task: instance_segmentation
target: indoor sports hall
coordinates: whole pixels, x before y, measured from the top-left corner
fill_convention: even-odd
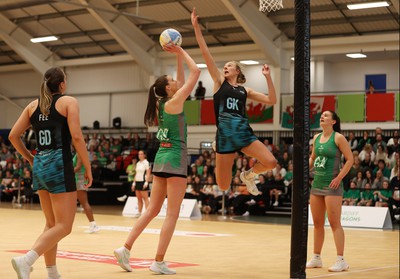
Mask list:
[[[187,168],[187,183],[177,222],[164,261],[175,272],[174,278],[399,278],[400,171],[399,160],[400,101],[399,88],[399,0],[179,0],[0,0],[0,246],[0,278],[51,278],[48,263],[41,254],[26,275],[17,276],[14,258],[31,253],[38,236],[46,232],[42,192],[34,184],[38,171],[13,142],[13,132],[43,92],[41,88],[51,81],[46,73],[55,67],[65,74],[57,89],[71,100],[77,110],[61,113],[56,105],[57,114],[67,118],[75,113],[78,117],[68,127],[79,126],[87,155],[81,161],[89,162],[93,180],[91,187],[83,191],[88,202],[77,200],[72,229],[55,247],[59,278],[152,278],[156,273],[149,270],[157,260],[155,256],[164,222],[169,219],[167,197],[157,217],[149,223],[134,243],[127,260],[133,272],[124,272],[113,251],[124,244],[130,232],[146,214],[147,202],[159,174],[151,172],[159,150],[171,147],[167,137],[168,130],[145,126],[144,120],[150,99],[156,97],[158,114],[161,100],[155,81],[166,74],[166,90],[180,83],[182,74],[189,80],[194,72],[187,59],[182,71],[179,67],[181,48],[196,63],[200,73],[189,96],[181,101],[188,132],[182,160]],[[221,77],[231,90],[245,93],[244,116],[253,134],[263,147],[250,156],[246,148],[222,152],[228,145],[221,141],[221,106],[218,112],[220,87],[215,76]],[[49,134],[37,133],[33,124],[23,122],[27,128],[18,137],[30,156],[46,155],[40,148],[55,139]],[[326,141],[337,149],[334,168],[339,172],[326,182],[336,193],[315,191],[325,167],[322,139],[330,132]],[[273,169],[255,172],[265,151],[276,159]],[[222,172],[233,177],[227,190],[222,190],[217,181]],[[244,74],[245,82],[229,83],[231,65],[237,65],[232,75]],[[258,194],[252,194],[248,184],[242,177],[253,174]],[[241,128],[231,123],[234,132],[225,140],[242,140]],[[241,104],[236,99],[228,98],[226,103],[230,113]],[[145,160],[150,168],[138,181],[139,166]],[[232,166],[217,169],[218,161],[229,157]],[[347,264],[338,273],[331,265],[345,259]],[[322,216],[317,208],[317,198],[323,197]],[[70,150],[67,157],[83,151],[78,147]],[[170,49],[163,44],[170,38],[175,45]],[[40,114],[39,122],[47,119],[45,114]],[[72,143],[81,135],[72,134]],[[338,250],[344,241],[344,254]]]

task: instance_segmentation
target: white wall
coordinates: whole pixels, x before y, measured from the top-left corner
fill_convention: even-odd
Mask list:
[[[101,64],[65,67],[68,79],[68,94],[76,97],[80,103],[81,125],[91,127],[94,121],[98,120],[102,127],[111,126],[112,119],[118,116],[122,118],[122,126],[129,127],[144,127],[143,118],[147,102],[148,83],[153,77],[146,74],[132,62],[118,62]],[[312,80],[316,78],[323,79],[323,84],[320,80],[312,83],[312,93],[323,86],[323,91],[330,92],[350,91],[355,92],[363,92],[365,75],[387,73],[387,87],[391,89],[399,88],[399,77],[398,60],[366,61],[356,60],[349,62],[320,62],[315,68],[315,61],[312,62]],[[12,127],[24,107],[31,101],[38,96],[42,77],[34,71],[26,70],[0,71],[0,93],[6,96],[22,108],[20,109],[5,101],[0,98],[0,129],[7,129]],[[247,79],[246,85],[262,92],[266,92],[266,84],[261,72],[261,65],[248,66],[243,70]],[[200,78],[207,90],[205,96],[213,96],[213,83],[207,69],[203,69]],[[276,125],[266,124],[256,128],[265,130],[280,129]],[[292,62],[290,69],[290,89],[293,93],[293,76],[294,70]],[[276,70],[272,68],[273,80]],[[166,71],[171,71],[172,67],[168,67]],[[167,74],[176,75],[172,72]],[[214,132],[210,127],[211,134]]]

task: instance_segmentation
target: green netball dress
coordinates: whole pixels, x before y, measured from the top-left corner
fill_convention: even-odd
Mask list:
[[[155,158],[154,165],[152,171],[155,176],[164,176],[161,174],[169,174],[181,176],[186,176],[188,163],[187,152],[187,127],[184,114],[183,112],[178,114],[170,114],[165,111],[165,103],[169,99],[163,99],[159,101],[158,125],[159,124],[156,138],[160,141],[160,146]]]
[[[337,189],[333,189],[329,188],[329,185],[334,178],[336,178],[340,171],[341,153],[335,142],[335,133],[334,131],[326,143],[320,143],[320,139],[322,134],[318,135],[313,146],[316,157],[314,164],[314,178],[311,190],[311,194],[324,196],[328,195],[341,196],[343,195],[343,183]]]

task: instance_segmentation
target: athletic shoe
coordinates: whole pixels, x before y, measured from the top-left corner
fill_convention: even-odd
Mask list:
[[[243,214],[241,215],[244,216],[246,217],[250,215],[249,211],[247,211]]]
[[[276,200],[273,204],[274,207],[278,206],[279,204],[278,200],[277,202]]]
[[[306,268],[321,268],[322,266],[322,261],[320,257],[317,257],[313,256],[311,260],[306,263]]]
[[[122,195],[124,196],[117,197],[117,200],[121,202],[125,202],[128,197],[127,195]]]
[[[118,261],[118,263],[122,269],[127,270],[125,271],[131,272],[132,270],[131,266],[129,264],[130,253],[129,252],[125,247],[121,247],[115,250],[114,249],[114,254]]]
[[[249,193],[255,196],[259,195],[259,192],[254,180],[254,178],[250,179],[247,179],[245,176],[245,172],[241,172],[240,177],[241,181],[246,184],[247,189]]]
[[[149,270],[153,272],[158,274],[162,274],[169,275],[176,274],[176,271],[172,269],[168,268],[167,264],[164,261],[160,262],[153,261],[153,262],[150,267]]]
[[[99,231],[100,231],[100,227],[96,225],[92,224],[90,224],[89,228],[89,232],[90,234],[95,233]]]
[[[349,269],[349,265],[346,263],[344,259],[338,259],[333,266],[331,266],[328,270],[328,271],[333,272],[338,272],[345,271]]]
[[[18,256],[20,257],[15,257],[11,260],[13,267],[16,272],[18,276],[18,279],[29,279],[30,277],[30,272],[32,271],[32,267],[26,263],[25,256]]]

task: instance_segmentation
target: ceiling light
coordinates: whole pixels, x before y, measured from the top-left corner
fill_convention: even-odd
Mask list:
[[[353,58],[366,58],[367,56],[365,54],[361,53],[350,53],[345,55],[348,57]]]
[[[362,9],[373,8],[382,7],[386,7],[390,5],[387,1],[380,1],[378,2],[363,3],[357,4],[349,4],[348,3],[347,8],[351,10]]]
[[[245,65],[256,65],[260,64],[260,62],[252,60],[243,60],[239,62]]]
[[[196,64],[198,68],[207,68],[207,65],[205,64],[199,63],[201,64]]]
[[[33,43],[38,43],[45,42],[54,41],[58,40],[58,37],[52,36],[45,36],[47,37],[42,37],[32,38],[29,40]]]

